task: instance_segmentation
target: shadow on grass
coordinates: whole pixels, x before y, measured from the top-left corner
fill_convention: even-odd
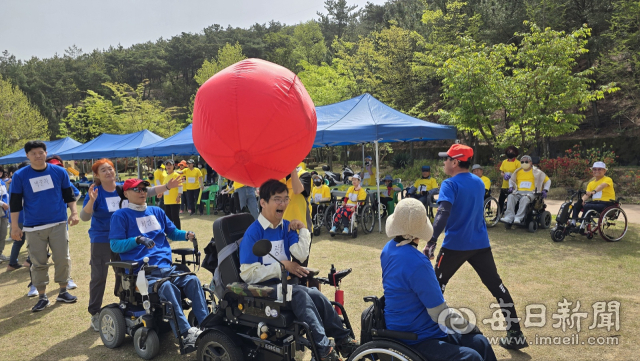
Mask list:
[[[88,359],[96,359],[91,356],[94,352],[90,347],[95,343],[96,339],[100,337],[99,334],[91,329],[88,328],[84,331],[77,334],[73,337],[52,346],[42,353],[33,357],[32,360],[60,360],[72,358],[76,356],[90,356]]]
[[[55,302],[55,299],[58,294],[59,290],[56,288],[46,293],[51,305],[40,312],[32,312],[31,309],[38,302],[38,297],[26,298],[26,292],[28,289],[11,303],[3,305],[0,309],[0,318],[6,318],[4,321],[0,322],[0,337],[1,337],[23,327],[29,327],[36,326],[40,323],[37,320],[48,314],[48,313],[57,308],[65,305],[60,305]]]

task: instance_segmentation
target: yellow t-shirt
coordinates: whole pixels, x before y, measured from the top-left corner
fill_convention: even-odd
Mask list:
[[[601,192],[598,192],[592,196],[592,200],[597,201],[615,201],[616,197],[615,196],[615,192],[613,182],[611,178],[605,176],[598,181],[594,180],[588,183],[587,188],[587,192],[595,191],[596,187],[604,183],[608,184],[609,186],[604,188]]]
[[[413,186],[417,189],[415,192],[419,194],[423,192],[429,191],[432,189],[438,188],[438,184],[434,177],[430,177],[427,179],[423,179],[421,178],[416,181]]]
[[[287,187],[290,200],[289,204],[285,210],[283,217],[286,220],[291,221],[296,219],[301,221],[304,224],[305,228],[309,228],[307,222],[307,215],[310,219],[311,211],[311,205],[307,205],[308,200],[301,194],[294,194],[292,183],[292,179],[290,178],[287,180],[286,178],[280,181],[285,183]],[[306,172],[303,168],[298,172],[298,176],[299,176]]]
[[[183,176],[184,176],[186,180],[185,185],[185,189],[188,190],[196,190],[200,188],[200,184],[199,179],[202,175],[201,171],[199,169],[195,168],[191,170],[187,168],[183,170]]]
[[[491,186],[491,182],[489,178],[483,175],[481,178],[485,186],[486,191],[487,190],[490,190]]]
[[[349,187],[345,196],[348,198],[347,204],[348,206],[352,206],[356,204],[358,202],[364,201],[366,198],[367,194],[365,189],[361,187],[360,188],[358,192],[355,191],[354,186],[350,186],[352,187]],[[357,202],[352,199],[356,197],[357,197]]]
[[[532,170],[526,171],[520,169],[517,174],[517,191],[526,191],[535,192],[535,178]],[[548,175],[546,176],[544,182],[545,183],[549,181]],[[541,189],[537,191],[542,191]]]
[[[236,181],[234,181],[234,191],[239,189],[245,186],[245,185],[240,183]]]
[[[167,175],[165,170],[161,169],[156,169],[153,174],[154,174],[154,178],[153,185],[155,186],[159,186],[165,184],[164,181],[164,179]]]
[[[207,175],[207,171],[205,167],[201,168],[197,168],[200,170],[203,177]]]
[[[376,184],[376,167],[371,167],[371,168],[373,175],[369,174],[368,170],[365,168],[363,172],[363,175],[362,186],[375,186]]]
[[[313,187],[311,197],[317,203],[321,201],[319,200],[325,198],[329,198],[331,197],[330,188],[326,185],[323,184],[319,187]]]
[[[163,195],[164,200],[164,204],[169,205],[180,204],[181,202],[179,190],[183,187],[176,187],[164,192]],[[165,175],[163,181],[163,185],[167,184],[171,179],[176,179],[182,177],[178,173],[174,171],[171,175]]]
[[[500,167],[500,171],[511,174],[512,173],[517,169],[521,167],[521,164],[519,160],[515,160],[512,162],[508,160],[504,160],[501,165]],[[508,189],[509,187],[509,181],[503,179],[502,188],[503,189]]]

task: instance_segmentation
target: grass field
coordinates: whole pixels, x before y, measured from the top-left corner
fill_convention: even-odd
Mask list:
[[[499,360],[639,360],[640,294],[638,287],[640,271],[640,227],[633,225],[621,243],[607,243],[598,238],[589,241],[584,237],[569,238],[562,243],[553,243],[545,230],[532,235],[521,228],[507,232],[500,224],[489,232],[499,273],[513,296],[520,317],[525,317],[525,306],[535,304],[546,305],[546,326],[539,328],[530,327],[523,330],[532,344],[522,352],[505,350],[498,346],[493,346]],[[70,249],[72,261],[72,275],[79,288],[71,292],[80,299],[76,304],[56,304],[39,313],[29,311],[37,300],[26,297],[29,272],[25,269],[0,274],[0,359],[9,360],[139,360],[129,337],[120,349],[110,350],[103,346],[98,333],[90,329],[88,312],[89,254],[88,222],[70,228]],[[338,237],[332,238],[325,232],[319,237],[315,237],[309,264],[326,274],[333,263],[339,269],[351,267],[354,272],[343,281],[347,311],[359,335],[360,313],[368,306],[361,300],[365,295],[382,295],[379,253],[388,239],[384,234],[359,235],[357,239]],[[491,319],[495,310],[490,307],[495,300],[482,284],[468,263],[462,267],[448,285],[445,297],[451,307],[472,309],[482,332],[489,338],[502,336],[505,332],[492,330],[490,323],[484,324],[482,320]],[[620,301],[619,329],[588,328],[594,323],[593,303],[602,301]],[[203,247],[212,236],[211,225],[217,216],[182,217],[183,229],[195,231]],[[564,298],[571,303],[569,313],[587,313],[587,318],[581,320],[581,330],[576,338],[576,326],[563,332],[558,319],[553,318]],[[195,353],[180,357],[177,344],[170,333],[161,336],[161,352],[157,360],[195,360]],[[116,302],[112,294],[113,274],[109,278],[104,303]],[[202,268],[197,274],[203,282],[209,283],[212,275]],[[47,294],[54,300],[58,287],[49,287]],[[549,341],[574,343],[578,344],[540,345]],[[332,299],[334,290],[326,288],[322,291]],[[613,342],[617,339],[618,345],[597,345],[598,342]],[[188,243],[174,242],[174,247],[187,247]],[[26,257],[26,247],[20,257],[21,263]],[[9,252],[11,245],[7,242],[5,254]],[[578,300],[581,307],[574,311]]]

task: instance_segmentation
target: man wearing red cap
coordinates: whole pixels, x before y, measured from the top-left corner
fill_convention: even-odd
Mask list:
[[[448,282],[458,269],[467,261],[475,270],[482,281],[499,303],[506,321],[507,337],[500,339],[500,346],[509,349],[520,349],[528,346],[525,338],[522,333],[512,298],[497,272],[490,245],[484,217],[484,184],[482,180],[469,172],[470,162],[473,155],[473,149],[465,145],[453,144],[447,152],[442,152],[438,155],[444,158],[444,172],[451,177],[442,182],[438,201],[439,207],[433,226],[434,230],[433,235],[423,251],[429,259],[433,260],[438,237],[444,229],[445,237],[436,262],[435,273],[443,293]],[[457,217],[448,217],[453,213]]]

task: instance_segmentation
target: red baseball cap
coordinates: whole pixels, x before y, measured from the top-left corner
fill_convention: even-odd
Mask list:
[[[468,161],[473,155],[473,149],[469,146],[458,144],[453,144],[447,152],[438,152],[439,157],[443,157],[444,158],[448,157],[462,161]]]
[[[53,158],[49,160],[48,159],[47,163],[63,167],[63,164],[57,159]]]
[[[148,186],[146,187],[150,186],[150,183],[146,181],[139,179],[127,179],[124,183],[123,187],[123,191],[129,190],[130,189],[136,187],[141,184]]]

